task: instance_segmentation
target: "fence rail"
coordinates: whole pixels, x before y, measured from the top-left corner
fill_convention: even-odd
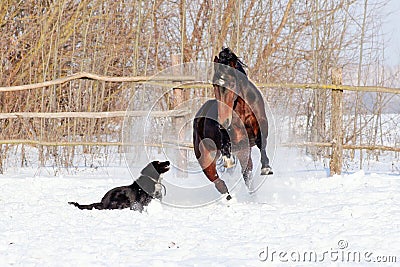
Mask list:
[[[136,143],[112,142],[87,142],[83,141],[75,142],[77,141],[67,142],[54,142],[33,140],[17,139],[13,139],[11,140],[0,140],[0,144],[22,145],[41,146],[45,146],[54,147],[58,146],[62,147],[85,146],[119,146],[117,147],[126,146],[143,146],[161,148],[175,148],[179,145],[179,149],[193,150],[193,145],[190,143],[181,143],[169,141],[162,144],[152,143]]]
[[[0,87],[0,92],[9,92],[36,89],[58,85],[75,80],[81,79],[108,82],[120,83],[124,82],[137,83],[149,83],[173,89],[182,89],[211,88],[211,84],[200,83],[196,81],[194,76],[153,76],[117,77],[103,76],[85,72],[81,72],[66,77],[39,83],[6,87]],[[54,112],[50,113],[36,112],[26,112],[0,113],[0,119],[37,118],[55,119],[66,118],[86,118],[90,119],[115,118],[128,116],[133,117],[149,116],[154,117],[166,117],[181,118],[190,115],[190,111],[182,110],[154,111],[150,113],[147,111],[121,111],[99,112]],[[337,96],[338,101],[342,101],[342,91],[348,91],[371,92],[396,94],[400,94],[400,88],[393,88],[374,86],[358,86],[342,85],[341,83],[333,84],[308,84],[296,83],[288,84],[266,83],[255,83],[260,88],[304,89],[317,90],[324,89],[339,93]],[[22,144],[36,146],[110,146],[139,145],[158,147],[179,147],[179,149],[192,149],[192,144],[187,143],[169,142],[162,144],[126,144],[122,142],[96,142],[74,141],[51,142],[39,140],[31,140],[19,139],[5,140],[0,137],[0,144],[8,144],[15,145]],[[288,147],[326,147],[332,149],[332,156],[331,161],[336,160],[340,170],[341,168],[341,161],[336,158],[342,157],[340,152],[344,149],[371,150],[376,150],[400,152],[400,147],[368,145],[355,145],[343,144],[339,147],[333,142],[320,143],[312,142],[304,142],[300,143],[286,143],[280,145]],[[341,111],[333,110],[331,116],[336,116],[335,121],[339,126],[342,119]],[[337,133],[333,133],[332,140],[341,140]],[[338,109],[342,109],[340,105],[337,105]],[[340,132],[340,126],[336,132]]]
[[[168,111],[121,111],[99,112],[56,112],[50,113],[26,112],[4,113],[0,113],[0,119],[5,119],[28,118],[46,118],[50,119],[69,118],[105,118],[128,117],[140,117],[144,116],[157,117],[183,117],[190,114],[185,110],[170,110]]]
[[[64,147],[73,146],[144,146],[164,148],[174,148],[179,147],[179,149],[186,149],[190,150],[193,149],[193,145],[190,143],[166,142],[162,144],[150,143],[133,143],[129,144],[121,142],[59,142],[38,141],[34,140],[16,139],[10,140],[0,140],[0,144],[22,144],[36,146],[66,146]],[[378,150],[385,151],[400,152],[400,147],[381,146],[373,145],[356,145],[344,144],[342,149],[369,150]],[[278,146],[285,147],[320,147],[331,148],[333,143],[313,142],[301,142],[297,143],[282,143]]]
[[[181,76],[177,75],[167,76],[136,76],[116,77],[99,75],[85,72],[80,72],[66,77],[44,82],[17,86],[0,87],[0,92],[6,92],[26,90],[35,89],[62,84],[73,80],[84,79],[108,82],[114,82],[118,83],[125,82],[139,83],[154,82],[174,82],[176,83],[158,83],[158,85],[165,87],[182,89],[193,88],[209,88],[213,85],[202,83],[197,83],[194,76]],[[400,88],[395,88],[375,86],[358,86],[346,85],[324,84],[293,83],[292,83],[254,83],[260,88],[307,89],[325,89],[351,91],[374,92],[400,94]],[[185,82],[185,84],[177,84],[176,82]]]
[[[23,90],[37,89],[50,86],[59,85],[73,80],[84,79],[100,81],[107,82],[125,82],[142,83],[150,81],[160,82],[163,81],[193,81],[195,77],[187,76],[135,76],[119,77],[105,76],[84,72],[80,72],[63,78],[59,78],[54,80],[37,83],[24,85],[4,87],[0,87],[0,92],[20,91]]]
[[[373,145],[359,145],[343,144],[343,149],[352,150],[352,149],[357,150],[376,150],[387,151],[400,152],[400,147],[383,146]],[[299,142],[297,143],[284,143],[280,144],[280,146],[285,147],[321,147],[330,148],[333,146],[333,142]]]

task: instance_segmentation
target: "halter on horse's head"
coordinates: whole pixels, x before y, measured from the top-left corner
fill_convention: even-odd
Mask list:
[[[214,75],[213,79],[215,96],[218,101],[218,121],[223,127],[228,128],[232,121],[233,111],[235,103],[239,94],[238,78],[245,78],[246,74],[243,68],[246,65],[228,48],[223,48],[220,52],[218,58],[217,55],[214,59]]]

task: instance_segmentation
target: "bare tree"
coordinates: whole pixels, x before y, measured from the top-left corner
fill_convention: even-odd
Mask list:
[[[330,69],[338,67],[344,68],[343,83],[359,85],[371,82],[385,84],[389,79],[383,75],[374,81],[368,78],[370,73],[379,69],[376,63],[384,48],[384,44],[379,42],[379,21],[377,12],[388,0],[320,0],[316,1],[272,0],[261,1],[251,0],[182,0],[176,1],[154,0],[150,1],[136,0],[115,1],[103,0],[58,1],[36,0],[23,1],[7,0],[0,5],[0,25],[2,36],[0,43],[0,86],[18,85],[49,80],[82,71],[114,76],[152,75],[171,65],[171,55],[179,54],[182,62],[193,62],[199,60],[211,61],[223,45],[231,46],[248,66],[248,73],[252,80],[259,82],[286,83],[330,83]],[[24,111],[41,112],[126,110],[130,97],[140,94],[136,108],[141,109],[149,93],[132,84],[126,83],[119,84],[84,80],[44,88],[40,90],[0,93],[0,109],[1,113]],[[76,141],[120,140],[121,119],[89,119],[69,118],[61,119],[0,119],[0,133],[3,139],[28,139]],[[330,126],[327,119],[330,113],[330,92],[322,90],[313,91],[270,89],[263,90],[274,112],[288,116],[293,138],[316,141],[330,141]],[[372,125],[362,94],[345,94],[344,106],[352,110],[345,122],[350,131],[344,136],[344,140],[354,144],[370,140],[379,140],[379,135],[385,131],[379,126],[384,124],[381,114],[390,101],[387,96],[378,96],[374,101],[374,117]],[[58,158],[58,164],[65,165],[73,161],[74,151],[39,146],[42,164],[49,158]],[[323,157],[327,151],[320,150],[313,152]],[[373,129],[368,137],[362,138],[368,128]],[[3,156],[8,150],[5,145],[0,151]],[[200,95],[208,93],[195,92]]]

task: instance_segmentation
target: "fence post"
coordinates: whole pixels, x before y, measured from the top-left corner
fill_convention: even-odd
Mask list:
[[[186,174],[187,166],[187,162],[188,154],[187,156],[188,151],[186,149],[182,149],[178,148],[175,156],[176,156],[175,160],[177,161],[177,166],[180,172],[180,177],[187,177],[187,172]],[[179,117],[173,119],[173,124],[176,131],[176,137],[178,138],[178,142],[185,140],[185,134],[183,130],[186,122],[186,117]],[[173,90],[173,94],[171,104],[171,109],[175,109],[186,101],[184,89],[176,88]],[[171,54],[171,60],[172,66],[182,64],[181,60],[182,58],[180,54]],[[181,68],[180,72],[178,68],[173,68],[174,75],[181,75],[182,70]]]
[[[330,165],[330,176],[337,174],[341,174],[343,158],[343,90],[339,89],[333,89],[332,92],[331,117],[331,127],[332,147]],[[332,68],[332,84],[337,85],[342,85],[342,68]]]
[[[3,146],[4,145],[0,144],[0,174],[3,174],[3,159],[7,158],[6,157],[6,151],[3,151]],[[3,154],[4,152],[4,156]]]

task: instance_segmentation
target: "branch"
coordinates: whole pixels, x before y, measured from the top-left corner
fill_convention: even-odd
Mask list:
[[[44,82],[25,85],[5,87],[0,87],[0,92],[15,91],[34,89],[50,86],[62,84],[74,80],[81,79],[85,79],[101,81],[108,82],[127,82],[144,83],[150,81],[193,81],[195,77],[187,76],[144,76],[122,77],[117,77],[105,76],[84,72],[80,72],[69,76],[49,81]]]
[[[274,46],[283,29],[287,22],[289,15],[290,10],[294,1],[295,0],[289,0],[286,7],[284,14],[280,23],[277,29],[272,34],[271,38],[265,46],[262,52],[258,57],[257,62],[254,68],[259,70],[259,66],[265,61],[261,60],[267,58],[276,50],[276,46]]]

